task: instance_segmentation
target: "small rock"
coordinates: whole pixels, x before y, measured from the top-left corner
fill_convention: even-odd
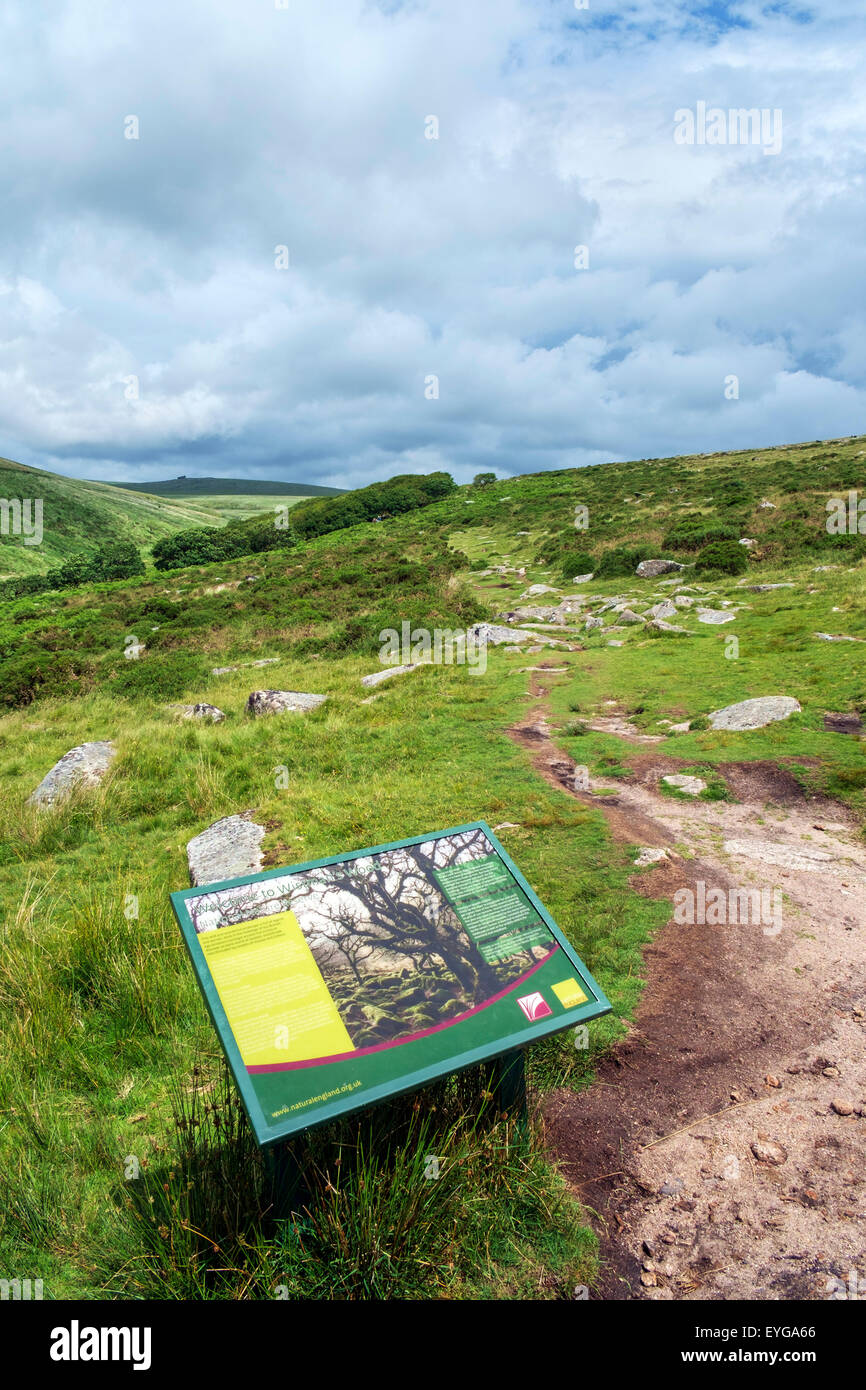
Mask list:
[[[634,860],[635,867],[644,867],[668,858],[667,850],[648,847],[644,847],[639,850],[638,857]]]
[[[696,796],[706,789],[707,783],[699,777],[682,774],[664,775],[661,781],[689,795]]]
[[[674,561],[663,559],[653,559],[640,562],[635,571],[636,576],[643,578],[652,578],[667,573],[684,570],[685,566]]]
[[[775,1089],[779,1089],[783,1086],[781,1080],[776,1076],[772,1074],[768,1074],[765,1078],[765,1084],[770,1087]]]
[[[731,612],[706,608],[698,609],[698,621],[705,624],[718,625],[724,624],[735,619],[736,614]]]
[[[828,1065],[822,1068],[822,1075],[828,1078],[838,1078],[841,1074],[840,1069],[834,1065]]]
[[[223,721],[226,717],[225,713],[214,706],[205,702],[201,702],[190,705],[177,705],[171,706],[185,719],[209,719],[214,723]]]
[[[228,880],[259,872],[262,867],[261,843],[266,832],[264,827],[256,824],[251,820],[251,812],[220,819],[186,844],[191,884],[197,886]]]
[[[758,1161],[776,1166],[784,1164],[788,1157],[788,1153],[784,1146],[775,1141],[758,1139],[751,1143],[752,1152]]]
[[[783,696],[764,696],[745,700],[709,713],[708,719],[712,729],[731,730],[749,730],[762,727],[772,722],[785,719],[792,714],[801,710],[801,706],[795,698]]]
[[[590,790],[590,780],[588,767],[584,765],[578,765],[574,767],[573,780],[573,790],[578,791],[586,792]]]
[[[839,1116],[849,1116],[854,1114],[854,1105],[846,1099],[837,1097],[831,1101],[832,1108]]]
[[[312,694],[289,691],[259,690],[250,693],[247,702],[247,712],[254,716],[261,716],[265,714],[288,712],[305,712],[316,708],[329,699],[327,695]]]
[[[99,783],[112,762],[116,751],[111,740],[85,743],[74,747],[61,757],[45,776],[28,799],[28,804],[45,807],[50,806],[67,794],[76,786],[90,787]]]
[[[392,667],[382,671],[373,673],[361,678],[361,684],[366,687],[373,687],[397,675],[410,672],[416,669],[420,663],[411,663],[403,665]]]
[[[640,1277],[641,1284],[645,1287],[656,1287],[658,1281],[655,1273],[650,1271],[642,1270]]]

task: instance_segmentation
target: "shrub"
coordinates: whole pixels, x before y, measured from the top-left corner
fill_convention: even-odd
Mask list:
[[[633,576],[638,564],[645,559],[655,558],[657,554],[656,548],[649,546],[623,546],[610,549],[603,554],[594,574],[596,579],[626,576]]]
[[[696,563],[696,573],[716,573],[724,575],[735,575],[744,573],[748,567],[746,548],[731,540],[723,540],[710,543],[699,553]]]
[[[158,700],[179,698],[190,689],[210,678],[208,668],[202,658],[187,652],[161,652],[158,658],[145,656],[135,660],[128,660],[108,684],[113,693],[130,698],[143,697]]]
[[[79,692],[90,675],[90,665],[69,654],[45,651],[22,656],[3,663],[0,673],[0,705],[10,708],[27,706],[40,696],[59,696]]]

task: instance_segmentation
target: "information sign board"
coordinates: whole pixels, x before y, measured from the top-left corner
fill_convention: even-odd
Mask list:
[[[206,1001],[259,1144],[268,1147],[297,1132],[609,1012],[610,1003],[486,824],[478,822],[395,843],[174,893],[170,897]]]

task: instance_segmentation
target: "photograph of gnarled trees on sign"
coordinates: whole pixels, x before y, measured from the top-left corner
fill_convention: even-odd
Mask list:
[[[408,1038],[461,1016],[500,994],[548,954],[556,943],[552,933],[480,828],[208,893],[188,901],[197,934],[291,910],[297,920],[356,1049]]]

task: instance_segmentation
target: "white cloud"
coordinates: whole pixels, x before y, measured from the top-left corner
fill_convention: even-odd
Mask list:
[[[341,0],[280,10],[220,0],[120,8],[107,0],[39,1],[0,20],[7,72],[0,120],[7,198],[0,234],[0,453],[66,472],[134,480],[178,471],[289,477],[354,485],[399,471],[447,467],[462,481],[481,468],[513,471],[844,434],[862,428],[866,390],[862,152],[866,113],[858,62],[864,23],[854,0],[830,0],[820,8],[650,0],[578,10],[543,0],[435,0],[403,4]],[[697,104],[782,109],[784,144],[776,157],[754,148],[675,145],[674,111]],[[740,400],[724,400],[727,374],[740,376]],[[275,246],[289,246],[290,269],[274,269]],[[439,375],[439,400],[424,399],[424,378]],[[124,117],[139,117],[140,139],[124,139]],[[590,269],[574,269],[576,245],[589,246]],[[439,140],[424,139],[427,116],[439,118]],[[139,400],[124,394],[129,376],[139,378]]]

